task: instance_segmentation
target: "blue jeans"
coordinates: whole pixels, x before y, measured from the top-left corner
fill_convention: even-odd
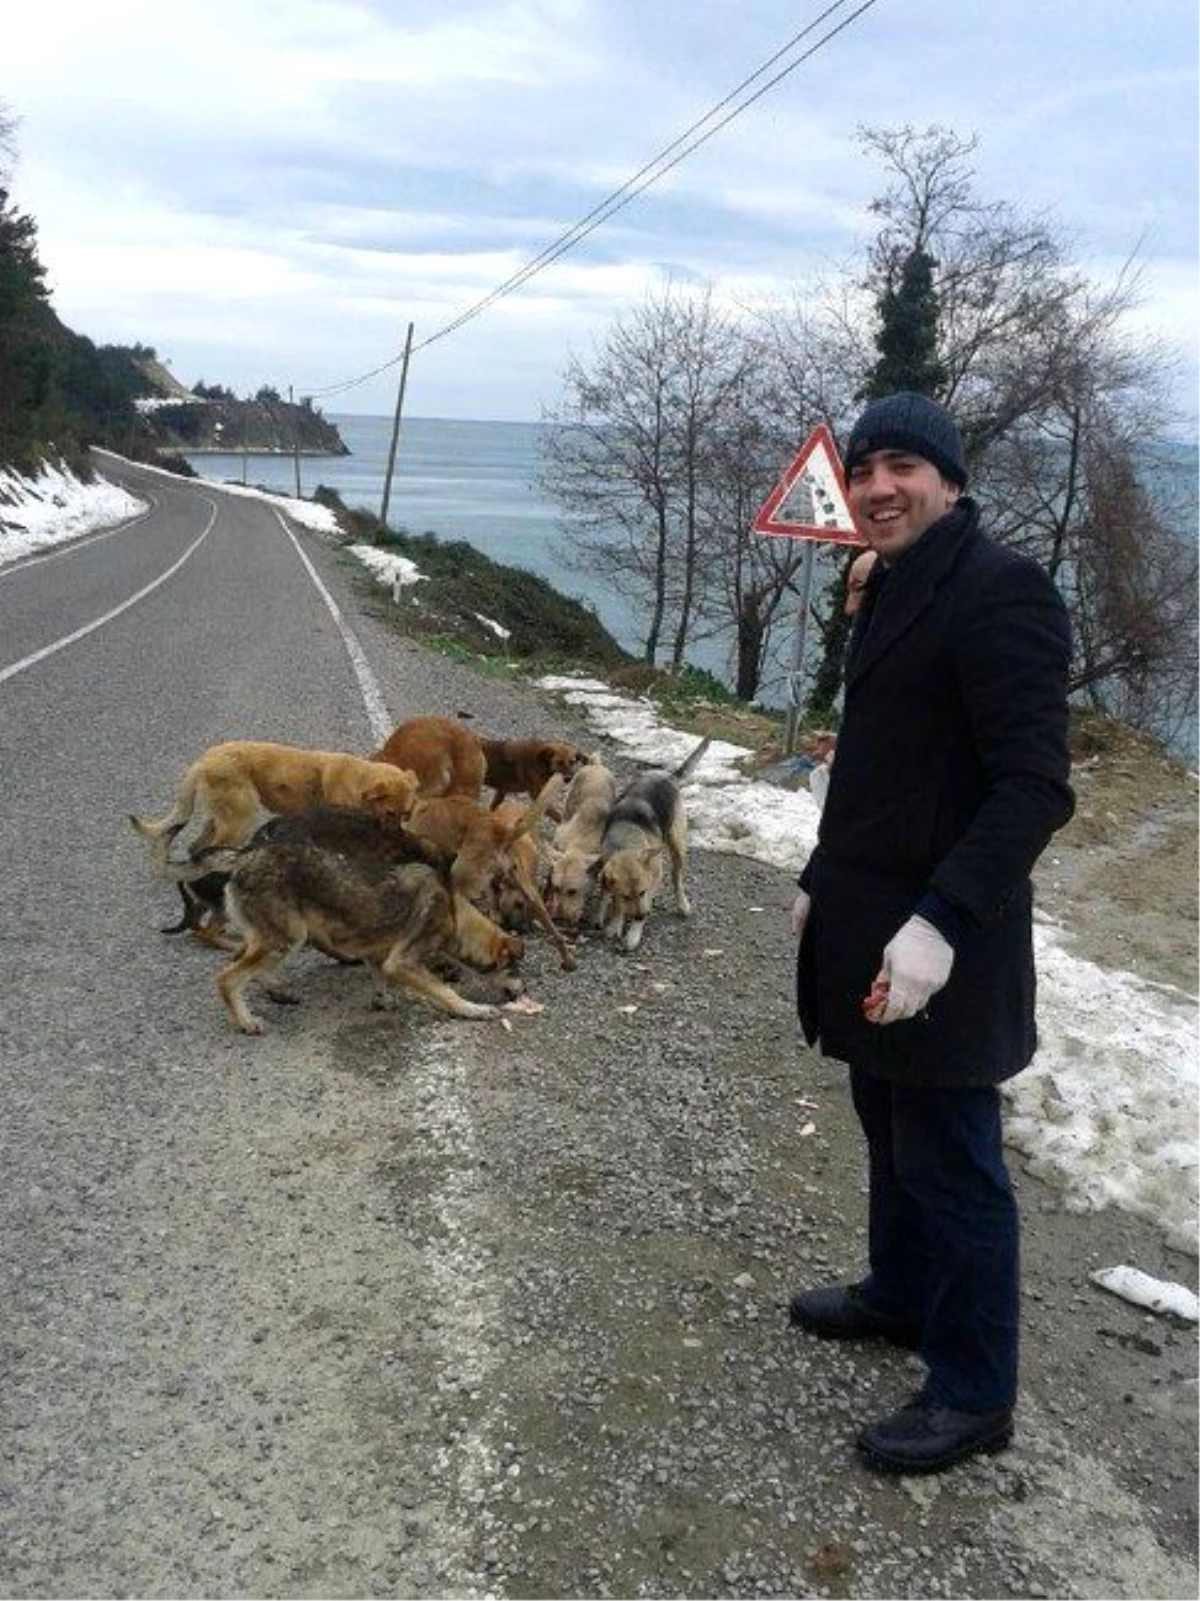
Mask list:
[[[1012,1406],[1016,1398],[1019,1342],[1019,1221],[1015,1197],[1003,1156],[1000,1093],[996,1087],[933,1088],[899,1085],[851,1068],[851,1087],[855,1108],[867,1140],[869,1159],[869,1276],[861,1293],[870,1306],[917,1324],[921,1332],[921,1353],[930,1371],[925,1391],[938,1403],[960,1410],[980,1412]]]

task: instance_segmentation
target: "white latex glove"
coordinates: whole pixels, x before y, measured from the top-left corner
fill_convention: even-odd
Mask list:
[[[804,890],[798,890],[791,911],[791,925],[792,931],[798,942],[802,937],[811,906],[811,897]]]
[[[884,949],[881,969],[875,983],[885,982],[888,986],[887,1003],[877,1022],[884,1025],[913,1017],[922,1011],[932,997],[944,987],[950,975],[954,959],[954,950],[936,928],[922,917],[913,915],[900,929]]]

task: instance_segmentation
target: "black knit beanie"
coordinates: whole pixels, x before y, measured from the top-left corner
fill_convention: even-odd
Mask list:
[[[948,480],[965,490],[968,475],[964,448],[958,428],[947,410],[926,396],[913,392],[900,392],[871,403],[860,416],[851,433],[844,456],[844,471],[848,479],[852,469],[870,454],[883,450],[900,450],[916,455],[929,462]]]

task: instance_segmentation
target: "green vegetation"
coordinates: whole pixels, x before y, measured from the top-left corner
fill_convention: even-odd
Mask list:
[[[133,402],[142,382],[125,351],[117,347],[99,348],[61,323],[51,306],[38,251],[35,222],[12,207],[7,189],[0,182],[0,464],[30,469],[49,456],[64,457],[87,472],[81,453],[92,442],[116,443],[127,438],[138,422]]]
[[[449,643],[474,655],[522,663],[540,669],[585,666],[611,670],[630,660],[590,608],[557,592],[546,580],[524,570],[499,564],[463,541],[444,541],[432,534],[412,535],[402,530],[381,530],[377,516],[345,507],[336,491],[320,486],[313,498],[334,511],[351,541],[368,544],[412,561],[425,577],[421,583],[406,589],[397,610],[405,631],[446,647]],[[509,631],[504,639],[490,624]]]
[[[376,615],[403,633],[483,672],[512,677],[568,671],[597,675],[620,692],[649,697],[666,717],[689,727],[703,721],[756,718],[769,734],[778,720],[771,715],[751,713],[711,672],[685,665],[678,673],[637,660],[618,645],[589,607],[556,591],[547,581],[522,569],[499,564],[463,541],[444,541],[432,534],[414,536],[402,530],[382,529],[375,514],[346,507],[337,492],[321,485],[312,498],[335,513],[347,543],[366,543],[411,560],[424,576],[421,582],[405,588],[398,602],[353,557],[355,574]],[[495,632],[492,622],[509,631],[507,639]]]

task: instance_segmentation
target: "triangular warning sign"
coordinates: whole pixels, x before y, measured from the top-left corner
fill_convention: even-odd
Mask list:
[[[810,539],[857,546],[865,543],[855,530],[843,489],[842,473],[831,433],[824,423],[812,432],[755,517],[753,531],[760,534],[802,539]]]

